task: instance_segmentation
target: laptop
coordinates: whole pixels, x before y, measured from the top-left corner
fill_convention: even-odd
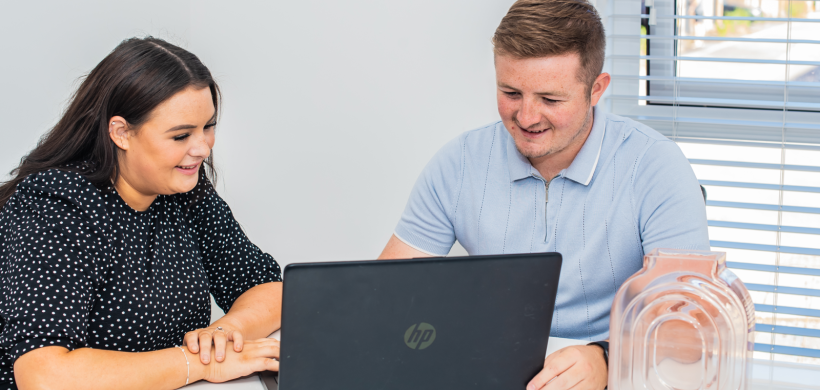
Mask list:
[[[484,389],[523,388],[542,369],[549,336],[562,259],[559,253],[528,254],[431,258],[392,260],[289,264],[284,272],[280,367],[278,376],[270,373],[261,376],[268,390],[373,389],[450,389],[459,388]]]

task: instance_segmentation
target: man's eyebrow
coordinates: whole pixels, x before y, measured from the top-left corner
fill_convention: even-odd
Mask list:
[[[555,92],[550,91],[546,92],[537,92],[534,94],[538,95],[553,96],[564,97],[569,96],[569,94],[562,92]]]
[[[508,89],[515,90],[513,91],[519,92],[519,90],[506,84],[502,83],[498,83],[498,87]]]
[[[545,92],[536,92],[535,95],[550,96],[566,97],[570,95],[569,94],[562,92],[556,92],[549,91]],[[498,87],[512,90],[517,92],[521,92],[519,90],[503,83],[498,83]]]

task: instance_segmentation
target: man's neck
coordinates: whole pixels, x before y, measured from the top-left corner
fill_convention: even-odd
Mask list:
[[[541,174],[543,178],[549,182],[563,170],[570,166],[590,135],[594,120],[594,115],[590,107],[589,119],[588,123],[576,138],[564,149],[559,152],[536,158],[528,158],[533,167]]]

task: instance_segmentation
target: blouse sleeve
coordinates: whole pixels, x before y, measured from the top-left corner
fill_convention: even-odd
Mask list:
[[[0,234],[4,243],[0,247],[0,315],[5,323],[0,326],[0,346],[7,351],[12,362],[29,351],[46,346],[61,346],[71,350],[87,346],[89,314],[99,282],[98,275],[104,272],[97,260],[108,243],[100,232],[101,221],[94,221],[89,210],[83,208],[74,198],[91,188],[76,187],[61,191],[42,186],[44,177],[60,175],[53,172],[45,172],[20,184],[16,193],[6,204],[0,218]],[[70,180],[78,178],[66,176],[59,179]]]
[[[193,204],[189,213],[190,224],[195,232],[203,262],[210,284],[210,291],[219,307],[228,312],[236,299],[247,290],[260,284],[282,280],[280,267],[271,255],[263,252],[249,240],[224,200],[211,187],[201,200]]]

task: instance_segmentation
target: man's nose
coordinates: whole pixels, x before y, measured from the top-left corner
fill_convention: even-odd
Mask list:
[[[537,109],[537,103],[532,101],[531,99],[522,99],[522,103],[521,107],[516,116],[516,120],[518,121],[519,125],[527,129],[532,127],[538,124],[541,120],[541,116]]]

